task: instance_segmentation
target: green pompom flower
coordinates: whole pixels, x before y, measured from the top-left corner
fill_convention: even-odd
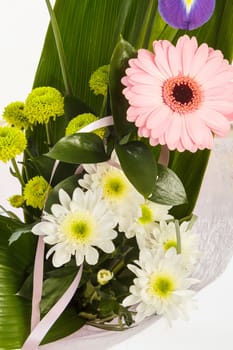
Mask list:
[[[98,120],[99,118],[94,115],[90,113],[84,113],[77,116],[70,121],[66,128],[66,136],[70,135],[75,133],[89,124],[93,122]],[[104,128],[100,128],[98,129],[93,131],[94,133],[102,138],[104,137],[104,132],[105,134]]]
[[[24,197],[21,195],[15,195],[11,196],[8,200],[12,207],[17,208],[19,208],[23,206],[24,202]]]
[[[23,193],[24,199],[25,200],[27,205],[32,207],[35,208],[43,209],[44,204],[48,193],[51,188],[51,187],[47,181],[41,176],[36,176],[31,179],[28,182],[25,186]]]
[[[93,93],[96,95],[101,95],[106,96],[107,94],[108,83],[109,77],[109,65],[105,65],[100,67],[91,75],[89,82],[90,89],[94,92]]]
[[[0,128],[0,160],[4,162],[6,162],[14,158],[25,150],[27,146],[27,141],[25,135],[22,131],[17,128],[5,126],[1,127]]]
[[[32,90],[32,91],[28,96],[25,102],[25,106],[24,111],[26,117],[30,123],[34,125],[38,123],[41,124],[47,124],[50,118],[57,119],[55,118],[64,115],[64,99],[60,92],[56,89],[52,87],[39,87]]]
[[[13,102],[6,106],[3,113],[3,118],[11,125],[20,128],[27,129],[30,125],[30,124],[24,112],[24,103],[19,101],[15,101],[17,102]]]

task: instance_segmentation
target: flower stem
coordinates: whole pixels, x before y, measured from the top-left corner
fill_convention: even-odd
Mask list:
[[[11,162],[15,171],[15,173],[23,188],[25,185],[25,183],[22,177],[17,164],[15,158],[13,158],[12,157]]]
[[[45,125],[45,127],[46,135],[48,147],[50,148],[51,146],[51,140],[49,126],[47,122]]]
[[[104,95],[103,102],[101,108],[99,117],[102,118],[104,115],[107,103],[107,95],[108,94]]]
[[[179,221],[177,220],[175,220],[176,237],[177,241],[177,254],[181,254],[181,241],[180,230]]]
[[[56,17],[49,0],[45,0],[50,16],[52,29],[54,34],[54,37],[58,54],[62,73],[66,94],[71,95],[72,95],[72,87],[71,82],[69,76],[66,57],[60,32]]]

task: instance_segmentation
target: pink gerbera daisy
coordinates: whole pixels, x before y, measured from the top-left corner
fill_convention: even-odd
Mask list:
[[[122,92],[128,100],[130,105],[127,112],[128,121],[134,122],[138,129],[139,136],[148,137],[152,146],[166,144],[170,150],[178,149],[180,151],[188,150],[195,153],[197,149],[212,148],[214,134],[225,137],[230,127],[229,121],[232,117],[233,109],[233,68],[223,56],[221,51],[210,48],[205,43],[199,46],[195,37],[190,38],[186,35],[179,38],[176,47],[166,40],[155,41],[153,45],[154,53],[144,49],[139,49],[137,58],[129,60],[130,67],[126,71],[126,75],[121,81],[126,87]]]

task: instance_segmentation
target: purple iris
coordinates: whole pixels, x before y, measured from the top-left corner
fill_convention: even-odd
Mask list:
[[[160,14],[166,23],[175,28],[183,29],[187,30],[191,30],[199,27],[208,21],[212,15],[215,7],[216,0],[158,0],[158,7]]]

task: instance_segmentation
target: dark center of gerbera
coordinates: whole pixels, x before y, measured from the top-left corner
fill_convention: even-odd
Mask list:
[[[179,76],[168,79],[164,82],[162,89],[162,96],[165,104],[169,106],[172,110],[181,114],[194,111],[198,108],[201,102],[202,96],[201,90],[199,84],[193,79],[189,77],[180,75]]]
[[[176,101],[181,103],[182,104],[187,104],[191,102],[194,96],[193,95],[193,91],[190,87],[190,86],[184,83],[180,83],[182,84],[175,84],[173,91],[173,96]]]

